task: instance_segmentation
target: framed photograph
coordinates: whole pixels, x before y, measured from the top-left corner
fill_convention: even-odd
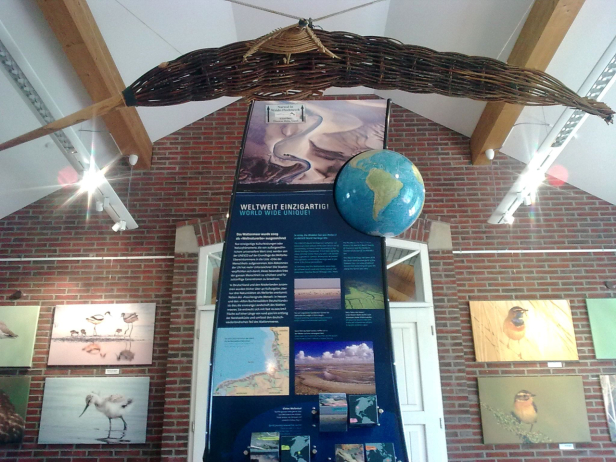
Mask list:
[[[18,444],[22,442],[24,435],[28,401],[30,386],[30,377],[26,376],[13,376],[11,377],[0,377],[0,445],[5,444]]]
[[[38,444],[116,444],[145,443],[149,395],[149,377],[80,377],[78,378],[47,378],[45,381]]]
[[[569,302],[565,300],[515,300],[511,301],[470,301],[470,310],[476,358],[476,362],[525,361],[570,361],[579,359]]]
[[[484,444],[572,443],[591,442],[582,377],[578,376],[562,376],[520,377],[478,377],[479,395]]]
[[[610,436],[612,442],[616,442],[616,375],[601,375],[600,378],[604,400]]]
[[[609,299],[588,299],[586,300],[592,335],[596,358],[599,359],[616,359],[616,342],[614,342],[614,332],[616,332],[616,299]]]
[[[55,310],[48,361],[48,365],[112,365],[116,366],[129,365],[152,365],[153,344],[156,306],[152,303],[134,303],[132,304],[101,304],[56,306]]]
[[[0,367],[24,368],[28,368],[32,366],[32,361],[40,308],[39,306],[0,306]]]

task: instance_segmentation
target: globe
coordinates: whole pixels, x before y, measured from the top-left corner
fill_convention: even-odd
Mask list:
[[[423,180],[419,171],[412,162],[399,153],[385,149],[366,151],[354,157],[341,169],[335,184],[334,196],[338,210],[347,223],[357,230],[370,235],[386,237],[399,235],[411,226],[421,213],[425,199],[425,190]]]

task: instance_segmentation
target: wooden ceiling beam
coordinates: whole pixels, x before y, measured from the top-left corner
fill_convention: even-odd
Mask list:
[[[535,0],[524,25],[508,59],[508,64],[545,71],[548,65],[561,43],[583,4],[585,0]],[[492,149],[496,152],[500,149],[521,113],[523,106],[503,103],[488,103],[485,108],[471,137],[470,143],[472,160],[473,165],[484,165],[490,163],[485,154],[486,149]]]
[[[99,102],[119,94],[125,87],[123,81],[91,12],[85,0],[37,0],[38,5],[94,103]],[[108,129],[123,155],[137,154],[139,158],[136,168],[147,169],[151,166],[152,144],[135,107],[118,109],[102,117]]]

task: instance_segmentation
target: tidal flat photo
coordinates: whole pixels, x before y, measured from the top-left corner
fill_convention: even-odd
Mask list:
[[[48,362],[48,365],[135,365],[152,364],[153,345],[156,305],[152,303],[132,304],[102,304],[57,306],[55,310]]]
[[[294,302],[295,310],[300,310],[304,311],[313,310],[334,310],[341,309],[341,290],[339,278],[309,278],[305,279],[294,279]]]
[[[294,382],[296,395],[315,395],[323,393],[371,394],[376,392],[375,383],[374,355],[372,342],[366,341],[329,341],[325,342],[295,342],[295,367]]]
[[[13,367],[18,368],[31,367],[39,314],[39,306],[0,306],[0,367]]]
[[[387,103],[383,100],[364,100],[362,101],[307,101],[301,103],[305,112],[304,122],[298,123],[268,123],[266,116],[267,106],[285,104],[281,101],[256,102],[253,108],[239,172],[239,184],[301,185],[308,184],[333,184],[338,172],[345,162],[355,155],[368,150],[383,148]]]
[[[346,309],[384,309],[385,306],[384,302],[383,289],[381,285],[375,282],[360,280],[345,280],[344,285],[344,300]]]
[[[470,309],[476,361],[481,362],[516,361],[564,361],[579,360],[570,306],[568,300],[513,300],[511,301],[470,301]]]
[[[479,395],[484,444],[574,443],[587,442],[591,441],[582,376],[564,376],[514,377],[478,377]]]
[[[38,444],[116,444],[145,443],[149,395],[149,377],[80,377],[78,378],[47,378],[45,381]]]
[[[12,377],[0,377],[0,445],[5,444],[17,444],[22,442],[25,429],[25,423],[30,386],[30,377],[26,376],[14,376]]]
[[[616,375],[601,375],[600,379],[603,395],[610,436],[612,442],[616,442]]]

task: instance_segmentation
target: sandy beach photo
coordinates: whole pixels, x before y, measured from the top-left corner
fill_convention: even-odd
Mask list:
[[[372,342],[295,342],[295,395],[313,395],[324,393],[369,394],[376,392],[375,384],[374,357]]]

